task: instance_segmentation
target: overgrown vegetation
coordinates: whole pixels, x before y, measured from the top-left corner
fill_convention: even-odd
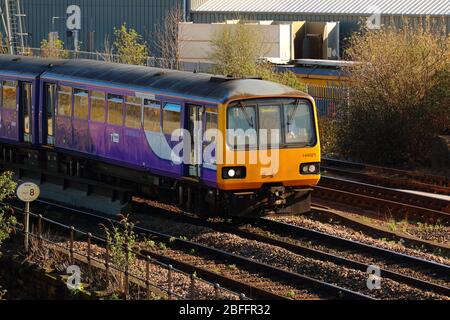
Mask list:
[[[119,225],[112,225],[111,228],[105,228],[107,243],[109,250],[112,262],[119,268],[124,269],[126,265],[127,261],[127,255],[128,253],[128,264],[132,264],[136,258],[134,253],[130,250],[135,246],[136,242],[136,235],[134,231],[134,223],[130,222],[127,217],[123,217]],[[127,247],[129,249],[127,253]]]
[[[179,31],[180,33],[179,24],[183,19],[183,9],[178,5],[169,10],[164,20],[162,27],[157,26],[154,35],[154,47],[156,51],[155,54],[161,57],[159,66],[163,68],[175,69],[179,69],[181,48]]]
[[[212,41],[212,50],[209,57],[214,65],[212,72],[219,74],[236,77],[249,77],[247,76],[259,77],[263,79],[283,84],[299,90],[305,91],[305,85],[298,79],[294,73],[287,71],[282,73],[276,72],[273,65],[260,59],[264,56],[263,37],[261,34],[255,33],[251,26],[240,23],[229,27],[225,27],[222,32],[218,33]]]
[[[404,19],[402,27],[385,26],[378,30],[364,30],[354,34],[350,40],[350,46],[346,53],[349,60],[360,62],[348,70],[352,75],[352,86],[350,107],[339,123],[337,134],[337,141],[340,152],[345,156],[365,162],[384,164],[418,163],[425,164],[431,160],[432,139],[449,128],[450,118],[450,41],[444,28],[438,28],[427,19],[418,24]]]
[[[17,185],[13,178],[13,174],[10,172],[5,172],[0,175],[0,257],[2,253],[1,248],[4,241],[8,239],[10,234],[12,231],[14,226],[17,222],[15,217],[10,216],[8,217],[4,214],[6,213],[7,205],[3,202],[13,195]],[[0,285],[0,300],[3,298],[6,292],[5,292]]]
[[[52,35],[53,38],[48,40],[44,38],[41,42],[40,46],[41,50],[41,57],[46,58],[54,58],[67,59],[69,56],[69,52],[64,47],[64,42],[56,35]]]
[[[145,65],[149,54],[148,46],[141,35],[137,33],[135,29],[127,27],[126,22],[119,28],[115,28],[114,33],[115,39],[113,43],[113,51],[117,58],[117,62],[126,64],[141,65]]]

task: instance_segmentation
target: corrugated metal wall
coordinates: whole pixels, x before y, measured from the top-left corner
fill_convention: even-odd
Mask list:
[[[246,13],[224,12],[199,12],[191,11],[191,20],[195,23],[207,23],[222,22],[229,19],[238,19],[250,21],[270,20],[281,21],[309,21],[332,22],[340,22],[340,35],[341,41],[350,35],[354,31],[358,30],[360,22],[365,22],[368,17],[350,15],[316,14],[294,14],[272,13]],[[392,18],[389,16],[383,16],[381,20],[382,24],[389,24]],[[448,34],[450,31],[450,19],[448,16],[444,18],[446,27]],[[402,17],[400,16],[395,16],[394,19],[397,25],[401,25]],[[442,18],[440,17],[433,17],[436,21],[440,22]]]
[[[27,15],[26,20],[26,24],[27,32],[31,33],[29,44],[33,47],[39,47],[40,41],[47,36],[49,32],[57,30],[69,49],[73,47],[73,39],[66,36],[66,20],[68,16],[66,12],[68,5],[78,5],[81,9],[81,23],[80,40],[82,43],[82,50],[86,49],[88,31],[95,31],[95,36],[94,41],[96,50],[102,50],[105,37],[112,39],[114,27],[119,27],[124,21],[129,26],[134,28],[149,40],[156,24],[160,24],[165,15],[168,10],[176,5],[183,6],[184,0],[71,0],[22,0],[24,11]],[[52,24],[52,17],[64,17],[54,20]]]

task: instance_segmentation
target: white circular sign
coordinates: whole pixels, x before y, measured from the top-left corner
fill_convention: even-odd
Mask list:
[[[22,201],[27,202],[31,202],[35,200],[39,197],[40,193],[40,189],[39,186],[34,183],[29,182],[25,182],[19,186],[16,193],[17,193],[18,198]]]

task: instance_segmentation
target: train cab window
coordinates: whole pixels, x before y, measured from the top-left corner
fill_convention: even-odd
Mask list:
[[[3,81],[2,84],[2,107],[5,109],[13,109],[15,110],[17,106],[17,82],[15,81]]]
[[[108,115],[107,119],[108,123],[114,125],[123,126],[123,100],[124,102],[123,96],[120,95],[108,94]]]
[[[141,112],[142,98],[127,96],[125,99],[126,116],[125,117],[125,125],[130,128],[134,128],[137,129],[141,128]]]
[[[105,93],[104,92],[96,91],[91,91],[90,96],[91,107],[90,120],[92,121],[103,122],[105,121],[106,107]]]
[[[259,113],[259,142],[260,140],[259,147],[265,148],[271,146],[279,146],[281,137],[281,105],[260,105],[258,109]]]
[[[313,119],[314,119],[312,108],[310,104],[306,102],[296,102],[284,105],[285,129],[285,140],[287,144],[291,144],[314,145],[316,140],[315,132],[314,129],[315,127]]]
[[[160,121],[161,107],[161,103],[157,101],[146,99],[144,99],[144,108],[143,112],[144,116],[144,127],[145,131],[156,132],[160,132]]]
[[[59,86],[58,89],[58,115],[61,116],[65,116],[70,117],[72,114],[72,89],[71,87],[63,86]]]
[[[170,103],[166,103],[163,108],[163,119],[162,123],[163,133],[167,135],[172,135],[172,134],[175,130],[180,128],[180,120],[181,106],[177,104]]]
[[[89,119],[88,118],[88,90],[74,89],[74,118],[85,120]]]
[[[239,104],[228,108],[227,115],[227,141],[230,146],[234,148],[253,148],[257,146],[257,131],[256,106],[246,106]]]

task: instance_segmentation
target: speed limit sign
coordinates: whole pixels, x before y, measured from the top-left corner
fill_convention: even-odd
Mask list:
[[[30,182],[25,182],[18,187],[16,192],[17,196],[21,201],[25,202],[24,219],[24,244],[25,252],[28,253],[29,249],[29,230],[30,208],[30,202],[34,201],[38,198],[40,194],[40,190],[39,186],[34,183]]]
[[[38,198],[40,194],[40,190],[39,186],[34,183],[29,182],[25,182],[18,187],[17,191],[17,195],[20,200],[26,202],[30,202],[34,201]]]

